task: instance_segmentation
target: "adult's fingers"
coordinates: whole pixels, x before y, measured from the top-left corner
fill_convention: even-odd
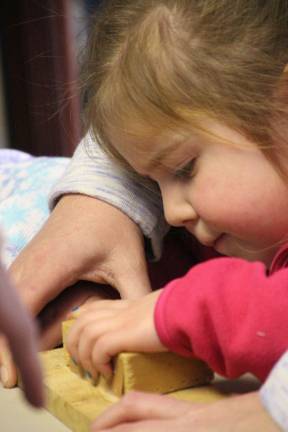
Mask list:
[[[44,396],[42,384],[42,372],[37,352],[37,346],[34,327],[31,325],[26,325],[23,331],[23,326],[20,334],[20,338],[15,337],[10,341],[10,345],[14,360],[18,367],[21,377],[23,385],[23,389],[27,399],[30,403],[36,407],[42,407],[44,403]],[[10,378],[13,377],[11,373]]]
[[[28,400],[35,406],[41,406],[43,402],[42,378],[40,364],[37,355],[37,343],[35,326],[21,303],[7,274],[0,263],[0,329],[5,335],[8,341],[8,345],[12,352],[14,360],[19,368],[23,381],[24,391]],[[5,387],[11,387],[15,385],[17,381],[17,377],[16,370],[7,346],[2,345],[1,358],[1,379]]]
[[[133,269],[122,274],[119,277],[117,288],[119,291],[122,299],[136,299],[144,296],[151,292],[151,287],[149,279],[146,268],[141,268],[139,271]]]
[[[128,299],[130,300],[140,298],[151,292],[151,287],[144,250],[140,243],[139,249],[134,251],[133,255],[129,250],[115,253],[115,255],[110,258],[111,267],[113,266],[113,271],[115,275],[115,279],[116,287],[119,292],[122,299]]]
[[[178,425],[175,420],[165,420],[161,419],[153,420],[148,419],[146,420],[142,420],[120,424],[110,428],[101,429],[102,432],[150,432],[196,432],[196,430],[191,431],[191,429],[181,430],[177,427]],[[95,432],[95,430],[92,425],[91,432]],[[100,430],[96,430],[100,432]]]
[[[17,384],[17,371],[14,363],[13,358],[10,352],[9,346],[6,341],[4,337],[1,337],[0,346],[0,379],[3,386],[3,387],[8,388],[12,388],[16,386]]]

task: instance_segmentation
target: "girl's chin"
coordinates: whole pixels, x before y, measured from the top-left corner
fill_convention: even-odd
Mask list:
[[[214,248],[219,254],[230,257],[235,257],[244,259],[248,261],[258,261],[263,262],[266,266],[270,266],[271,263],[275,254],[275,251],[270,249],[260,250],[253,250],[251,246],[243,245],[240,244],[239,240],[236,240],[224,234],[217,241],[214,246]]]

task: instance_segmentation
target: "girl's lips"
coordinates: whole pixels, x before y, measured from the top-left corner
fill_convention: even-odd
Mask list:
[[[224,233],[220,234],[220,232],[217,237],[217,232],[209,232],[209,230],[205,231],[205,235],[204,232],[200,234],[198,234],[195,229],[194,225],[185,224],[185,228],[191,235],[197,239],[199,243],[206,247],[215,248],[218,243],[225,235]]]
[[[220,235],[220,236],[213,240],[211,239],[207,240],[209,239],[204,239],[204,238],[202,239],[198,238],[198,241],[204,246],[208,247],[215,248],[216,245],[220,240],[223,236],[223,234]]]

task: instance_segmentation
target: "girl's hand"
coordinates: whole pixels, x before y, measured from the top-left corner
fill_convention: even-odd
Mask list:
[[[111,360],[115,355],[121,352],[159,352],[167,350],[161,342],[157,334],[154,323],[154,313],[155,305],[162,290],[158,290],[137,300],[122,300],[102,301],[94,302],[71,315],[78,318],[72,327],[67,339],[67,348],[73,359],[96,379],[98,372],[106,376],[112,374]]]
[[[111,407],[96,419],[92,426],[92,432],[176,432],[228,432],[232,431],[243,432],[251,431],[272,432],[280,431],[276,425],[265,410],[260,401],[258,394],[257,392],[235,397],[226,398],[217,402],[206,404],[194,404],[187,402],[174,399],[170,397],[146,393],[140,393],[132,392],[123,397],[119,402]]]

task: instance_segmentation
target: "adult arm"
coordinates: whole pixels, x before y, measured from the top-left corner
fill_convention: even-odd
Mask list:
[[[167,230],[163,217],[161,200],[156,187],[151,183],[149,191],[140,184],[136,184],[110,160],[88,133],[78,147],[62,178],[57,183],[51,193],[50,201],[51,215],[40,231],[15,260],[10,269],[14,279],[31,311],[36,314],[66,287],[80,280],[88,280],[93,282],[108,283],[117,288],[123,298],[141,296],[150,290],[146,268],[143,234],[151,240],[154,256],[159,257],[162,237]]]

